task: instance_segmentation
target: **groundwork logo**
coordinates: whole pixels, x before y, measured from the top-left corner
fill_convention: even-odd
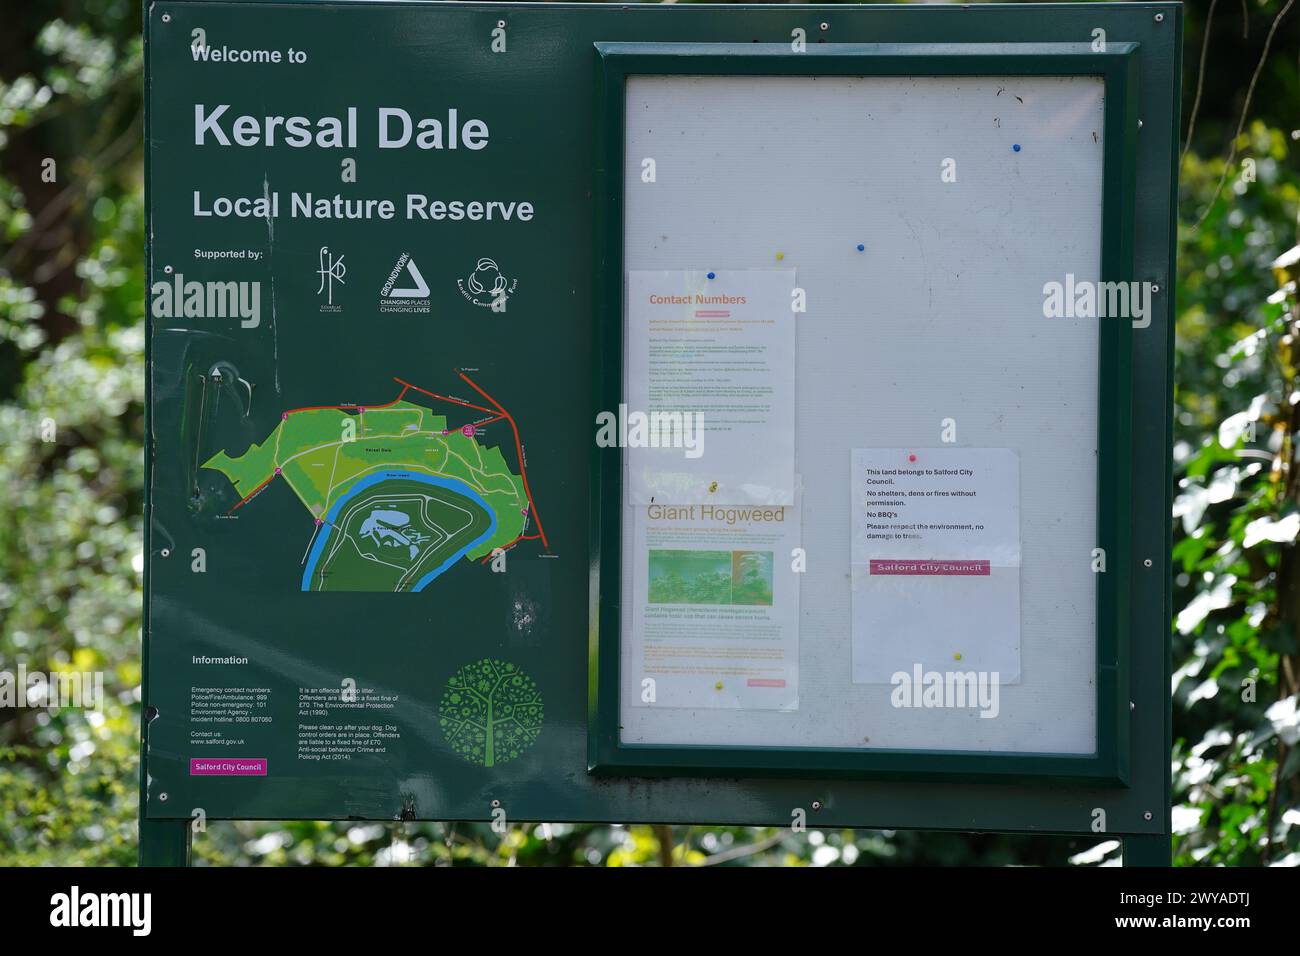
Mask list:
[[[470,274],[465,278],[458,281],[458,286],[463,297],[475,305],[504,312],[506,300],[516,291],[517,280],[508,279],[493,259],[484,257],[479,259]]]
[[[891,705],[897,708],[932,708],[979,709],[981,718],[995,718],[999,712],[999,672],[923,671],[921,663],[915,663],[912,672],[897,671],[891,677]]]
[[[402,252],[381,288],[380,311],[391,313],[429,313],[431,309],[428,286],[413,258],[408,253]]]
[[[704,417],[702,412],[653,412],[629,411],[627,405],[619,404],[617,413],[605,410],[597,414],[595,421],[597,426],[596,441],[598,447],[647,448],[683,448],[685,458],[699,459],[704,453]]]
[[[78,886],[73,885],[68,893],[56,893],[51,898],[50,925],[56,927],[68,928],[85,927],[130,927],[136,937],[149,935],[151,931],[151,893],[81,893]]]
[[[0,671],[0,708],[44,708],[55,710],[67,707],[100,711],[103,701],[103,672],[28,672],[24,664],[19,664],[16,674],[7,670]]]

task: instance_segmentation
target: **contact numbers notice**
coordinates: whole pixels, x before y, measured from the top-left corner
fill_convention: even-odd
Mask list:
[[[269,724],[274,721],[269,711],[271,695],[270,688],[262,687],[241,688],[193,686],[191,690],[190,703],[190,722],[197,724],[224,725],[255,724]]]

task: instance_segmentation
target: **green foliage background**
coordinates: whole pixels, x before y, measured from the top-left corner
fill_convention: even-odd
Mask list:
[[[0,864],[132,864],[136,856],[142,545],[143,273],[140,7],[134,0],[35,0],[6,4],[0,26],[0,490],[0,669],[103,671],[107,696],[102,712],[0,708]],[[1177,331],[1174,702],[1175,848],[1179,865],[1300,865],[1300,692],[1297,437],[1300,430],[1300,320],[1295,283],[1300,266],[1283,255],[1300,241],[1300,7],[1295,0],[1253,0],[1240,6],[1196,1],[1189,4],[1183,127],[1191,142],[1183,162]],[[196,862],[216,864],[433,865],[837,865],[1075,863],[1114,861],[1115,841],[935,833],[545,825],[514,825],[501,835],[486,825],[303,823],[213,824],[195,838]],[[55,182],[41,177],[49,158],[57,164]]]

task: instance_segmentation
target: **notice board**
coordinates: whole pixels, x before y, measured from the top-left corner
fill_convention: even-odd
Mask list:
[[[802,811],[811,825],[1100,832],[1156,835],[1168,829],[1168,539],[1172,238],[1181,12],[1176,4],[931,7],[739,7],[173,2],[148,5],[149,471],[143,814],[148,821],[269,818],[511,820],[785,824]],[[639,442],[640,414],[660,413],[681,442]]]

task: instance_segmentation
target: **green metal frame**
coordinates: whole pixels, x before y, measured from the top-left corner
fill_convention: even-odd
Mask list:
[[[1132,369],[1130,322],[1100,321],[1097,496],[1098,545],[1106,553],[1107,572],[1096,575],[1096,753],[1087,755],[920,750],[628,745],[619,740],[622,449],[597,447],[593,450],[591,632],[588,755],[589,771],[600,774],[765,775],[1034,782],[1067,781],[1126,786],[1129,778],[1129,616]],[[1105,87],[1101,277],[1105,282],[1134,280],[1138,44],[1125,41],[1095,53],[1087,43],[954,44],[815,44],[798,54],[787,44],[597,43],[597,147],[596,306],[597,408],[615,408],[623,399],[623,183],[626,80],[631,75],[868,76],[1092,75],[1101,77]]]

